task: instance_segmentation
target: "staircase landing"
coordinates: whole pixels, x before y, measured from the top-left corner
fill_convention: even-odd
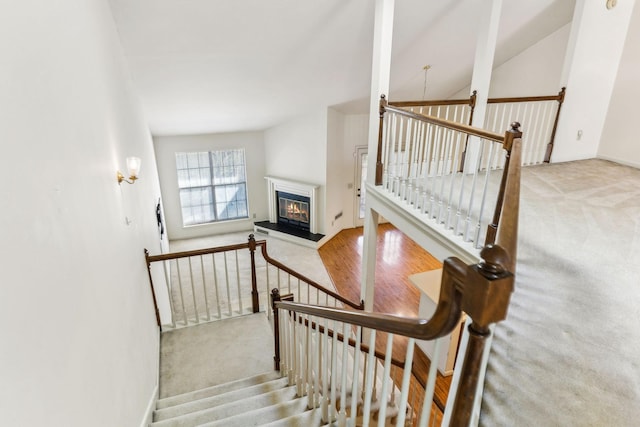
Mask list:
[[[161,335],[160,366],[160,398],[177,395],[256,375],[273,370],[273,333],[265,312],[248,315],[165,332]]]

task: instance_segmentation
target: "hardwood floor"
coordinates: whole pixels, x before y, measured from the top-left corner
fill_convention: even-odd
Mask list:
[[[390,224],[381,224],[378,229],[377,256],[374,302],[374,311],[410,317],[417,317],[420,297],[419,291],[408,281],[410,275],[443,267],[441,263],[409,238]],[[320,248],[319,254],[338,292],[342,295],[354,301],[360,301],[360,286],[363,237],[363,228],[345,229]],[[414,358],[414,369],[420,382],[425,384],[430,361],[417,346]],[[444,377],[439,374],[436,380],[435,398],[445,404],[452,377]],[[403,360],[406,352],[407,340],[397,336],[394,340],[393,355]],[[377,335],[376,345],[377,349],[384,352],[386,337]],[[441,414],[436,409],[435,413],[437,425],[440,423]]]

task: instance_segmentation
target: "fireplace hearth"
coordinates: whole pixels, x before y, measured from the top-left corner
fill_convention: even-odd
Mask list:
[[[255,222],[254,227],[255,231],[298,243],[302,245],[317,248],[325,236],[318,233],[320,217],[317,216],[319,186],[275,177],[266,177],[267,183],[269,210],[269,220]]]

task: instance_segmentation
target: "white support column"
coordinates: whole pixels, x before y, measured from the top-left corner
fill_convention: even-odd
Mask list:
[[[483,11],[483,15],[478,17],[480,23],[476,49],[474,67],[471,86],[471,90],[477,90],[477,95],[472,126],[477,127],[483,127],[485,118],[489,90],[500,17],[502,5],[502,0],[491,0]],[[478,425],[480,406],[487,360],[491,345],[491,337],[485,348],[476,397],[473,410],[471,425]],[[455,369],[453,376],[442,425],[449,425],[453,404],[460,379],[460,369]],[[467,157],[465,163],[465,171],[476,172],[467,168],[476,166],[479,153],[477,141],[473,136],[469,141]],[[468,326],[466,323],[461,340],[456,363],[457,368],[462,365],[468,339]],[[467,324],[471,320],[467,318]]]
[[[374,295],[374,285],[376,261],[377,231],[379,220],[379,214],[367,205],[365,212],[363,250],[362,266],[361,289],[361,298],[365,303],[365,310],[370,311],[373,309]]]
[[[369,166],[367,172],[367,182],[373,186],[375,180],[375,169],[378,138],[379,114],[379,99],[382,94],[388,95],[389,87],[392,38],[395,0],[376,0],[372,68],[372,78],[370,100],[370,117],[368,146]],[[365,211],[364,237],[363,250],[361,288],[361,295],[365,303],[365,309],[370,311],[373,307],[373,303],[376,257],[377,228],[378,224],[378,214],[371,209],[367,204]]]
[[[477,40],[471,86],[471,92],[477,91],[476,103],[472,122],[471,126],[483,128],[485,119],[491,78],[502,4],[502,0],[491,0],[482,11],[483,15],[477,17],[479,22],[479,31]],[[471,173],[475,172],[473,169],[477,163],[477,157],[479,153],[478,137],[470,137],[467,149],[467,157],[465,163],[465,170]]]

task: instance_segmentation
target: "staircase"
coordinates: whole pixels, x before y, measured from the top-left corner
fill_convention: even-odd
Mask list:
[[[251,426],[288,427],[332,426],[332,423],[322,423],[321,408],[307,409],[308,397],[296,397],[296,386],[289,386],[287,378],[274,371],[191,392],[169,397],[158,400],[150,427],[247,427]],[[388,408],[386,425],[392,426],[395,413],[392,408]],[[377,410],[372,417],[372,421],[377,420]],[[359,421],[356,425],[363,425]]]
[[[295,386],[288,386],[288,379],[274,371],[179,395],[158,400],[151,427],[204,426],[246,427],[251,426],[321,426],[320,410],[307,410],[307,397],[296,397]]]

